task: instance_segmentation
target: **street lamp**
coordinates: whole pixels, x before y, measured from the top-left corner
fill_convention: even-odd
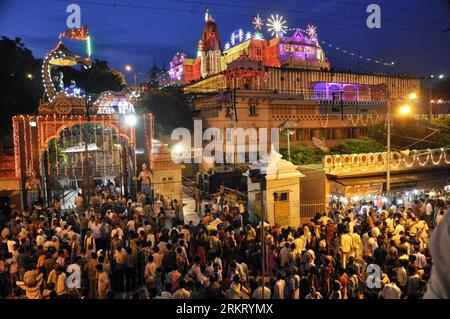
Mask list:
[[[399,112],[400,115],[408,115],[411,111],[411,107],[408,105],[402,105],[404,106],[400,107]]]
[[[131,127],[134,127],[136,125],[137,121],[137,119],[135,115],[134,114],[130,114],[126,116],[125,120],[127,124]]]
[[[131,65],[127,65],[126,64],[125,69],[127,72],[131,72],[132,70],[134,78],[134,83],[135,91],[137,91],[137,84],[136,77],[136,73],[134,69]]]
[[[391,105],[391,101],[388,97],[387,106],[387,141],[386,164],[386,198],[389,199],[390,195],[390,164],[391,160],[390,156],[391,152],[391,126],[392,120]],[[398,109],[398,113],[403,116],[407,115],[411,113],[411,106],[406,104],[402,106]],[[408,96],[408,100],[412,102],[417,99],[417,93],[410,93]]]
[[[26,76],[28,79],[32,80],[33,79],[33,75],[31,73],[27,73]]]

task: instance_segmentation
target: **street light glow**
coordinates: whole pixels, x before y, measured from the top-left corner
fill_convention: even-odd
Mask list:
[[[33,75],[31,73],[27,73],[26,77],[29,79],[33,79]]]
[[[172,152],[178,153],[182,153],[184,148],[181,144],[177,143],[179,144],[175,144],[172,149],[174,151]]]
[[[440,79],[442,79],[446,76],[444,74],[440,74],[438,77]]]
[[[406,115],[410,113],[411,113],[411,107],[409,105],[405,105],[403,106],[399,109],[399,113],[402,115]]]
[[[411,100],[413,100],[417,99],[417,94],[413,92],[414,93],[410,93],[409,95],[409,99]]]
[[[127,124],[132,127],[136,125],[137,121],[137,119],[135,115],[134,114],[131,114],[127,115],[125,119]]]
[[[125,68],[126,71],[130,72],[132,69],[133,68],[129,65],[126,65]]]

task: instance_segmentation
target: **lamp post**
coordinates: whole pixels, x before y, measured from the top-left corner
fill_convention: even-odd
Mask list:
[[[437,80],[441,80],[445,78],[445,75],[443,74],[439,74],[436,78],[435,75],[430,75],[428,78],[429,81],[430,79],[429,88],[429,113],[430,119],[433,113],[433,109],[432,94],[432,80],[437,79]]]
[[[389,93],[388,91],[387,108],[387,141],[386,164],[386,198],[389,199],[390,195],[390,182],[391,178],[390,174],[391,150],[391,127],[393,120],[392,115],[393,115],[391,110],[392,102],[389,97]],[[400,107],[398,111],[399,115],[405,116],[411,113],[411,107],[407,104]],[[413,101],[417,99],[417,93],[410,93],[408,97],[408,101]]]
[[[278,127],[279,129],[284,130],[285,130],[286,134],[287,144],[287,160],[290,161],[291,161],[291,144],[290,135],[296,134],[294,129],[297,127],[297,123],[290,120],[284,120]]]
[[[134,68],[131,67],[131,65],[126,65],[125,68],[126,71],[129,72],[133,71],[134,81],[134,86],[136,92],[137,90],[137,84],[136,77],[136,73],[134,69]]]

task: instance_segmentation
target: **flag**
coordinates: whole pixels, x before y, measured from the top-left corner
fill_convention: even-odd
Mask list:
[[[63,37],[67,37],[74,40],[87,40],[88,38],[88,29],[86,24],[84,27],[71,29],[59,34],[59,39],[61,39]]]

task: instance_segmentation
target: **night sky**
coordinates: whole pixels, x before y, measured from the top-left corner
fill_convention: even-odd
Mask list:
[[[384,66],[361,60],[361,71],[400,73],[408,73],[419,76],[441,73],[450,74],[450,31],[441,32],[450,27],[450,4],[448,0],[259,0],[146,0],[82,0],[78,1],[50,0],[0,0],[0,35],[22,38],[25,45],[31,49],[36,57],[41,57],[56,45],[58,33],[66,30],[66,6],[72,2],[81,5],[81,24],[88,24],[93,41],[93,57],[107,60],[113,68],[123,71],[125,63],[134,65],[140,81],[153,64],[154,58],[159,66],[165,61],[167,65],[175,53],[184,52],[194,58],[203,26],[204,8],[209,8],[218,25],[222,43],[228,42],[231,32],[237,29],[253,31],[252,18],[258,13],[264,18],[277,13],[284,16],[290,28],[300,27],[305,28],[309,23],[317,26],[319,40],[323,40],[338,46],[340,50],[322,45],[333,67],[356,70],[357,59],[341,50],[359,51],[362,56],[387,62],[396,61],[394,66]],[[369,29],[366,25],[366,6],[371,3],[378,3],[381,8],[382,21],[381,29]],[[65,41],[76,51],[71,41]],[[75,43],[80,50],[80,43]]]

